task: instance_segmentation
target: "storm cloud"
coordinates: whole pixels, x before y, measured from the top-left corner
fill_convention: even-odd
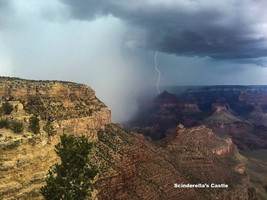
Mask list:
[[[154,68],[155,64],[154,59],[155,52],[160,51],[157,58],[158,67],[162,74],[160,84],[161,91],[167,85],[188,85],[267,84],[266,29],[266,14],[265,10],[267,2],[247,0],[238,1],[230,0],[226,1],[218,0],[211,1],[205,0],[192,1],[156,0],[75,0],[48,0],[44,1],[28,0],[0,0],[0,76],[14,76],[22,78],[42,80],[62,80],[83,83],[92,87],[96,92],[97,97],[103,101],[112,111],[112,121],[121,122],[130,118],[137,109],[138,96],[146,95],[153,96],[157,94],[156,84],[158,75]]]
[[[92,20],[98,17],[109,15],[119,18],[134,27],[133,31],[128,34],[128,44],[133,44],[137,46],[144,46],[151,50],[157,50],[172,54],[203,57],[206,56],[217,59],[242,59],[267,57],[267,15],[265,11],[267,2],[263,0],[228,0],[224,1],[218,0],[186,0],[182,1],[172,0],[137,0],[133,1],[127,0],[79,0],[75,1],[69,0],[60,0],[68,6],[72,17],[79,20]]]
[[[11,12],[12,12],[12,9],[10,3],[12,2],[4,0],[0,0],[0,29],[3,29],[7,23],[6,23],[8,19],[7,15]]]

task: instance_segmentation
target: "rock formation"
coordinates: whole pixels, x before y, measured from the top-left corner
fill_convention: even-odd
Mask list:
[[[170,128],[175,128],[177,124],[181,123],[186,127],[192,127],[204,124],[209,126],[217,134],[221,136],[232,137],[235,144],[242,150],[267,148],[267,136],[266,132],[267,126],[267,101],[265,97],[267,96],[267,86],[209,86],[205,87],[187,87],[186,91],[178,96],[178,97],[165,91],[150,102],[149,106],[142,106],[140,110],[140,114],[125,126],[130,130],[138,131],[144,135],[149,137],[153,140],[158,140],[164,138],[168,133]]]
[[[0,140],[0,160],[1,164],[0,171],[0,199],[41,199],[39,192],[39,188],[43,184],[44,177],[48,170],[57,160],[54,150],[54,146],[58,143],[60,134],[67,133],[79,135],[82,134],[86,135],[93,141],[98,140],[97,132],[104,128],[105,124],[109,124],[111,120],[110,112],[104,104],[95,97],[95,93],[90,87],[80,84],[57,81],[32,81],[19,79],[0,77],[0,96],[2,103],[7,101],[15,107],[10,115],[3,116],[0,118],[21,121],[24,125],[24,131],[19,134],[12,133],[10,129],[1,129]],[[36,135],[32,134],[28,128],[29,122],[29,118],[34,114],[40,118],[40,125],[41,127],[40,134]],[[56,135],[52,136],[48,136],[43,127],[49,120],[54,128]]]
[[[249,183],[247,175],[235,169],[239,167],[239,162],[235,157],[237,153],[233,144],[228,140],[223,140],[214,135],[212,131],[204,126],[184,130],[183,134],[175,133],[171,136],[163,139],[161,147],[152,144],[141,135],[127,132],[116,126],[112,125],[108,125],[105,130],[99,132],[99,143],[96,144],[96,151],[94,164],[98,164],[101,171],[100,176],[96,184],[98,189],[98,199],[180,199],[186,200],[189,199],[249,199],[248,195]],[[229,185],[229,187],[224,189],[204,188],[179,188],[174,186],[177,184],[206,184],[210,186],[212,183]],[[218,156],[217,152],[218,148],[224,148],[228,149]]]
[[[245,200],[255,196],[255,191],[251,187],[249,179],[237,158],[238,152],[230,139],[217,138],[213,131],[205,126],[200,126],[188,129],[181,125],[167,136],[157,145],[147,140],[143,135],[127,131],[116,125],[110,123],[110,112],[105,105],[96,98],[94,92],[90,87],[80,84],[57,81],[32,81],[0,77],[0,96],[3,102],[8,102],[17,108],[9,115],[2,115],[0,119],[20,121],[24,126],[23,132],[15,134],[12,130],[4,128],[0,129],[0,199],[43,199],[39,192],[40,187],[44,184],[44,179],[50,166],[56,163],[58,159],[54,151],[54,145],[58,143],[60,134],[65,133],[88,136],[94,144],[94,148],[90,158],[90,164],[96,165],[100,171],[95,184],[94,199],[127,199],[162,200],[181,199],[185,200],[194,199],[202,200],[211,199],[238,199]],[[36,114],[40,120],[40,134],[33,134],[29,129],[29,118]],[[164,94],[170,101],[163,101],[166,110],[170,108],[169,102],[178,100],[172,95]],[[55,130],[55,134],[48,134],[44,128],[49,121]],[[179,188],[179,184],[192,184],[202,188]]]

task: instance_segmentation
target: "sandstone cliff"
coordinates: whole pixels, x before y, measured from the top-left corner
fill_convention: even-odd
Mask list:
[[[56,163],[57,159],[54,149],[59,140],[59,135],[64,132],[78,135],[83,134],[89,136],[93,142],[98,139],[97,132],[104,128],[105,124],[109,124],[111,120],[110,112],[104,104],[95,97],[95,92],[89,87],[84,85],[69,82],[53,81],[33,81],[2,77],[0,79],[0,92],[1,104],[8,101],[15,108],[10,115],[2,115],[1,119],[21,121],[24,125],[24,132],[17,134],[8,129],[0,129],[0,154],[1,158],[0,175],[0,199],[42,199],[39,192],[39,189],[43,183],[44,177],[47,173],[50,166]],[[29,123],[29,118],[34,114],[40,118],[40,134],[35,135],[28,129]],[[56,134],[48,136],[44,129],[44,125],[50,121]]]

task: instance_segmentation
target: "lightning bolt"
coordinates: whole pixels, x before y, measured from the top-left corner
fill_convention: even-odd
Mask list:
[[[157,58],[158,52],[157,50],[154,57],[155,63],[155,69],[158,73],[157,85],[156,83],[158,94],[160,94],[159,83],[160,83],[161,73],[158,68]]]

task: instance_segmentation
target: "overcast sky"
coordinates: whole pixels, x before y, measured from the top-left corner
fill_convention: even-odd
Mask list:
[[[50,0],[43,1],[30,0],[0,0],[0,71],[1,75],[13,76],[31,79],[53,79],[71,81],[87,84],[95,90],[97,95],[113,112],[113,121],[120,121],[125,120],[133,114],[136,109],[136,96],[146,91],[156,94],[157,73],[155,69],[154,54],[158,51],[157,61],[161,74],[160,86],[169,85],[262,84],[267,84],[267,16],[266,12],[267,2],[263,0],[135,0]]]

